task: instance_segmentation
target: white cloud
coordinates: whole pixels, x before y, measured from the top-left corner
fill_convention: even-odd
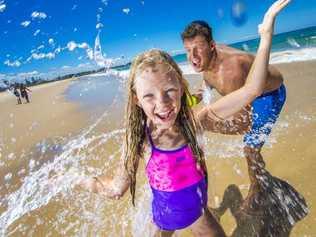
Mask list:
[[[7,5],[2,2],[0,2],[0,13],[5,11],[6,7],[6,6]]]
[[[44,48],[44,45],[41,45],[37,47],[38,50]]]
[[[98,23],[96,26],[96,29],[98,29],[103,27],[103,24],[102,23]]]
[[[29,21],[25,21],[20,24],[24,27],[26,27],[32,22]]]
[[[79,46],[77,47],[85,49],[89,48],[89,45],[85,42],[77,45]]]
[[[77,5],[73,5],[72,9],[70,10],[74,10],[77,9]]]
[[[48,41],[48,42],[50,45],[54,44],[54,39],[52,38],[51,37]]]
[[[40,32],[39,28],[38,30],[35,31],[33,35],[33,36],[37,36]]]
[[[73,41],[71,41],[67,43],[67,47],[69,51],[73,51],[77,46],[77,44]]]
[[[82,44],[78,43],[74,42],[75,41],[71,41],[67,43],[67,47],[69,51],[72,51],[76,49],[77,48],[85,49],[89,49],[90,47],[86,42],[80,43]]]
[[[31,15],[31,16],[33,20],[37,18],[40,19],[45,19],[47,17],[46,13],[42,12],[40,12],[34,11]]]
[[[56,54],[60,53],[63,49],[59,46],[59,47],[55,49],[54,53]]]
[[[32,53],[30,57],[27,60],[27,62],[31,61],[32,59],[36,60],[45,59],[51,59],[55,58],[56,54],[55,56],[55,53],[50,52],[48,53]]]
[[[129,8],[125,8],[121,10],[126,14],[129,14],[130,10]]]
[[[9,60],[7,60],[3,63],[6,65],[12,67],[20,67],[21,66],[21,62],[17,60],[16,60],[12,62]]]

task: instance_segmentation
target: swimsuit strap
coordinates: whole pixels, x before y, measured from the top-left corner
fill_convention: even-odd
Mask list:
[[[155,146],[152,139],[149,129],[148,125],[147,127],[146,125],[146,133],[149,140],[150,144],[152,147],[153,148],[155,148]]]

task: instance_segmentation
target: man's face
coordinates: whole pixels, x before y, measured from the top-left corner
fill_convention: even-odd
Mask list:
[[[188,60],[191,64],[196,72],[200,72],[204,71],[209,68],[207,67],[209,66],[212,55],[215,49],[215,45],[214,42],[208,42],[205,38],[204,36],[197,35],[196,37],[184,40],[184,46],[187,52],[187,56]]]

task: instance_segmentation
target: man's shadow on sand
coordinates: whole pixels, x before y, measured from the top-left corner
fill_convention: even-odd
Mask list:
[[[306,216],[308,212],[307,205],[304,198],[289,184],[285,181],[272,176],[267,172],[264,176],[262,185],[264,188],[254,199],[250,200],[249,206],[245,209],[243,204],[245,201],[243,198],[239,188],[233,184],[228,186],[225,191],[223,199],[219,207],[214,209],[210,209],[214,216],[219,220],[228,208],[236,221],[236,227],[230,237],[288,237],[294,225]],[[263,185],[268,183],[273,185]]]

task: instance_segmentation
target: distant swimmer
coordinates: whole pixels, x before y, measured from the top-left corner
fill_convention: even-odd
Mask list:
[[[181,35],[184,46],[187,52],[187,57],[193,68],[197,72],[202,72],[204,83],[211,88],[214,88],[223,96],[230,94],[245,85],[247,76],[255,59],[255,56],[225,45],[217,45],[213,39],[211,27],[204,21],[192,21],[185,29]],[[250,172],[255,172],[260,173],[260,169],[264,169],[265,163],[261,154],[261,149],[269,134],[271,133],[272,127],[278,118],[286,99],[286,91],[281,73],[273,66],[269,65],[265,83],[263,93],[251,103],[252,110],[252,114],[249,106],[236,115],[232,121],[239,126],[229,127],[219,126],[227,131],[218,131],[230,134],[239,134],[246,133],[244,137],[244,153],[250,168]],[[251,184],[247,199],[254,199],[261,188],[256,178],[250,181]],[[203,94],[199,93],[194,95],[196,103],[202,100]],[[288,1],[284,0],[280,4],[287,4]],[[242,124],[243,126],[237,124]]]
[[[203,151],[198,138],[204,131],[213,131],[213,127],[208,125],[222,118],[228,118],[243,108],[263,92],[268,70],[269,55],[273,31],[273,23],[277,14],[286,4],[281,4],[282,0],[271,6],[272,13],[265,17],[259,32],[261,37],[260,44],[255,59],[245,83],[240,89],[223,97],[214,103],[206,106],[201,109],[192,109],[187,100],[189,93],[187,84],[179,67],[168,53],[158,50],[151,50],[138,55],[134,60],[130,70],[128,85],[128,98],[126,112],[127,123],[124,150],[122,158],[124,165],[112,179],[106,175],[86,178],[80,181],[80,186],[87,190],[115,199],[122,197],[129,187],[132,197],[132,203],[135,204],[137,171],[141,160],[146,163],[145,171],[153,194],[152,205],[152,216],[155,229],[154,236],[172,236],[176,230],[189,228],[194,236],[206,236],[219,237],[226,236],[222,228],[207,208],[207,202],[208,174]],[[145,157],[146,151],[150,152],[149,156]]]
[[[30,103],[28,92],[28,91],[31,92],[31,90],[26,87],[22,82],[20,85],[20,90],[22,98],[24,98],[26,101],[26,103]]]

